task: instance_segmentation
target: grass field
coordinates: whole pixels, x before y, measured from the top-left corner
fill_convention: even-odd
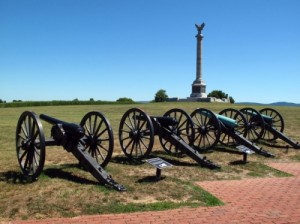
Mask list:
[[[266,150],[276,155],[276,158],[267,158],[254,154],[248,157],[248,163],[243,165],[235,162],[242,159],[241,155],[232,154],[215,151],[206,155],[209,159],[222,166],[221,170],[211,170],[201,167],[191,159],[187,157],[175,157],[164,152],[157,138],[152,151],[152,156],[158,156],[176,165],[161,172],[166,178],[158,182],[151,181],[155,173],[155,169],[147,163],[132,163],[124,155],[120,148],[118,137],[118,130],[121,117],[129,108],[136,107],[140,108],[150,115],[163,115],[168,109],[179,108],[186,110],[189,114],[197,108],[206,108],[216,112],[229,107],[240,109],[245,106],[240,105],[193,103],[148,103],[150,104],[120,105],[54,106],[23,108],[0,108],[0,221],[4,221],[16,219],[39,219],[51,217],[70,217],[79,215],[127,212],[170,209],[186,206],[210,206],[219,205],[223,203],[196,185],[195,181],[270,177],[278,176],[284,177],[289,175],[268,167],[267,163],[273,161],[287,162],[292,161],[300,161],[300,150],[286,149],[286,144],[280,140],[271,144],[257,143]],[[39,114],[43,113],[70,122],[78,123],[87,112],[94,110],[103,112],[113,126],[115,144],[113,157],[106,169],[118,183],[123,184],[127,188],[127,192],[119,192],[103,187],[88,173],[79,168],[76,159],[61,147],[50,146],[46,148],[46,162],[42,173],[38,180],[32,183],[23,183],[20,177],[20,169],[17,161],[15,145],[15,134],[17,122],[21,113],[27,109]],[[284,133],[293,139],[300,140],[300,107],[274,107],[284,117],[285,123]],[[50,126],[42,121],[46,137],[50,137]],[[254,106],[255,109],[261,109],[265,107]]]

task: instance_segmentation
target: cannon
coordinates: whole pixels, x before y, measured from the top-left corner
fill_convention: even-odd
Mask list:
[[[260,148],[255,144],[247,139],[246,137],[248,130],[246,119],[240,111],[233,109],[229,108],[222,111],[218,114],[216,114],[211,111],[203,108],[199,108],[191,113],[191,117],[193,121],[195,129],[195,137],[193,141],[193,147],[200,151],[203,151],[211,149],[219,143],[230,147],[233,146],[237,148],[244,155],[243,159],[245,162],[247,158],[247,154],[256,153],[268,157],[274,157],[274,155]]]
[[[173,109],[167,112],[162,116],[149,116],[142,110],[138,108],[133,108],[125,112],[120,122],[119,131],[119,139],[122,150],[127,157],[133,159],[141,159],[146,158],[150,154],[153,147],[155,135],[159,137],[160,142],[164,150],[169,153],[182,152],[190,157],[200,165],[211,169],[220,168],[219,166],[208,160],[196,150],[191,147],[191,143],[194,137],[194,132],[193,123],[189,115],[184,111],[180,109]]]
[[[85,170],[89,171],[100,183],[120,191],[127,190],[123,185],[117,183],[104,169],[110,160],[113,152],[114,142],[112,129],[110,123],[101,112],[93,111],[86,114],[81,120],[80,125],[59,120],[55,118],[42,114],[39,117],[36,113],[29,111],[24,111],[21,115],[18,121],[16,131],[16,147],[18,162],[20,166],[22,174],[27,178],[31,180],[37,179],[43,169],[45,161],[45,150],[46,146],[62,146],[67,151],[72,153],[78,160]],[[52,125],[51,132],[51,137],[46,139],[44,133],[40,118]]]
[[[252,108],[244,108],[240,110],[244,115],[247,121],[248,128],[248,132],[247,137],[248,138],[255,142],[261,139],[268,141],[273,141],[277,139],[280,139],[287,143],[291,146],[296,149],[300,149],[300,144],[287,136],[283,133],[284,129],[284,120],[282,116],[279,112],[274,109],[270,108],[265,108],[258,111]]]

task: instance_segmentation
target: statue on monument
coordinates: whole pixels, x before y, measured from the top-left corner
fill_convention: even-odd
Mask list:
[[[202,25],[195,24],[196,27],[198,31],[198,34],[202,34],[201,33],[205,25],[205,23],[200,24]]]

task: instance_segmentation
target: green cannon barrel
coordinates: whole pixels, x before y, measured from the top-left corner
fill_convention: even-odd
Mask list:
[[[273,118],[270,116],[263,114],[261,114],[262,118],[263,118],[264,122],[270,124],[271,126],[273,122]]]
[[[228,127],[234,128],[238,126],[238,124],[236,120],[232,119],[222,115],[216,114],[217,117],[219,121],[220,121],[226,126],[230,126]]]
[[[265,122],[269,124],[273,124],[272,123],[273,118],[270,116],[264,114],[260,114]],[[257,113],[254,111],[246,110],[246,113],[252,116],[257,116]]]
[[[233,128],[237,127],[238,125],[237,121],[235,120],[222,115],[216,114],[215,115],[219,121],[223,123],[225,126]],[[201,111],[202,114],[206,116],[211,117],[210,113],[208,113],[205,111]]]

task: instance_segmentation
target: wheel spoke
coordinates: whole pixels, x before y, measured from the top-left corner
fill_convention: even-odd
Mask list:
[[[101,120],[95,129],[95,130],[94,134],[98,137],[102,135],[102,133],[104,133],[107,129],[105,126],[104,130],[100,133],[99,132],[100,131],[102,126],[104,123],[104,122],[105,121]],[[100,134],[96,134],[98,133]]]

